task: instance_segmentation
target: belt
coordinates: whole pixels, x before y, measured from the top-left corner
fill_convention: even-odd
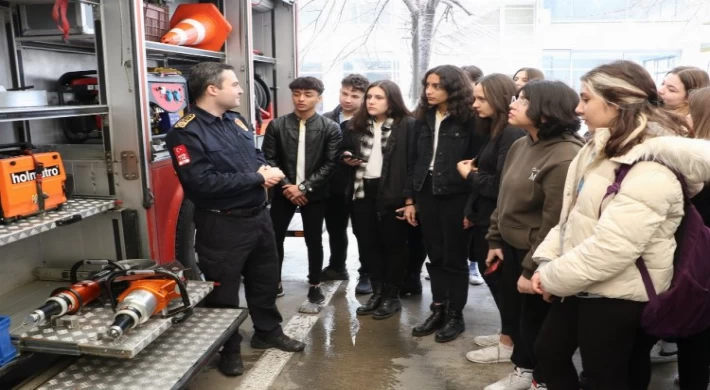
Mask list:
[[[256,207],[250,208],[238,208],[225,210],[221,210],[207,209],[207,211],[217,214],[230,216],[235,217],[251,217],[255,216],[259,214],[267,207],[267,203],[265,202],[260,205]]]

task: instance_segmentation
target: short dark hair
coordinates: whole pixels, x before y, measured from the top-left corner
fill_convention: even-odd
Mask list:
[[[517,95],[524,94],[529,103],[526,114],[538,131],[538,138],[544,140],[562,136],[566,133],[573,134],[579,131],[581,125],[580,120],[576,112],[576,108],[579,103],[579,97],[574,90],[561,81],[539,80],[532,80],[520,89]]]
[[[365,93],[367,89],[369,84],[369,80],[364,76],[360,74],[350,74],[344,78],[341,83],[341,87],[350,87],[355,90]]]
[[[470,81],[474,83],[478,83],[479,79],[483,77],[484,75],[483,71],[478,67],[474,65],[467,65],[469,66],[464,66],[461,68],[466,74],[469,78]]]
[[[235,68],[231,65],[217,62],[205,62],[194,65],[190,70],[190,75],[188,81],[188,90],[191,100],[196,100],[202,97],[210,85],[214,85],[221,90],[224,78],[222,74],[225,70],[229,70],[234,71]]]
[[[320,96],[324,90],[324,85],[322,81],[318,79],[313,77],[308,76],[306,77],[301,77],[297,78],[289,84],[290,91],[301,90],[313,90],[317,91]]]

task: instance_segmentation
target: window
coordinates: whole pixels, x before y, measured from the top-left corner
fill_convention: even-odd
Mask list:
[[[643,65],[649,72],[654,79],[657,85],[661,86],[663,80],[670,70],[676,66],[676,56],[668,56],[666,57],[659,57],[646,60],[643,61]]]
[[[348,9],[349,13],[344,14],[342,20],[348,23],[369,25],[373,23],[374,19],[379,15],[378,25],[387,24],[392,24],[391,2],[384,3],[384,10],[383,7],[383,2],[372,0],[350,0],[348,3]]]
[[[305,62],[301,64],[301,68],[298,77],[308,77],[306,76],[314,77],[322,81],[323,80],[322,75],[322,64],[315,62]],[[323,102],[321,101],[316,108],[317,112],[322,113],[324,108],[323,107]]]
[[[552,22],[561,22],[634,21],[644,20],[649,21],[664,21],[681,20],[684,16],[682,10],[691,0],[543,0],[543,8],[549,11]]]
[[[373,59],[353,58],[343,63],[343,77],[344,77],[352,73],[358,73],[364,75],[371,82],[382,80],[391,80],[396,82],[398,81],[399,71],[398,63],[396,60],[380,59]],[[385,56],[394,56],[394,53],[385,53]]]
[[[565,50],[544,50],[542,60],[543,68],[546,78],[565,82],[576,90],[580,90],[580,78],[587,72],[597,66],[623,59],[637,62],[645,67],[658,84],[663,79],[665,75],[675,64],[681,53],[676,52],[644,53],[629,51],[587,51]]]

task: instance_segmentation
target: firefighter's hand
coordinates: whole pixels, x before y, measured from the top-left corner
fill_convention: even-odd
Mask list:
[[[502,262],[504,259],[503,253],[501,249],[489,249],[488,254],[486,260],[486,265],[489,266],[493,263],[496,258],[499,258]]]
[[[276,183],[280,182],[285,176],[283,172],[279,168],[275,167],[271,167],[267,165],[263,165],[265,166],[260,167],[257,172],[264,178],[265,185],[273,179],[277,179]]]

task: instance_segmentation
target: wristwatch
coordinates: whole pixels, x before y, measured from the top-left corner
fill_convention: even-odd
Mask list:
[[[305,193],[306,191],[306,186],[304,184],[300,184],[299,183],[298,188],[300,191]]]

